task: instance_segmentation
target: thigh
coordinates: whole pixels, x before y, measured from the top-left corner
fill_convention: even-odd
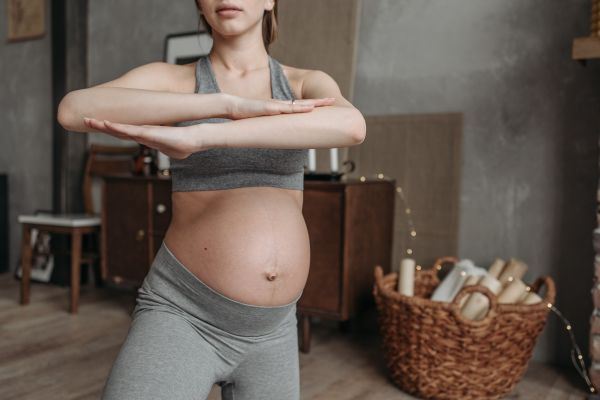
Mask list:
[[[289,325],[283,330],[281,335],[261,343],[241,362],[233,372],[228,381],[222,383],[222,399],[227,400],[268,400],[277,399],[300,400],[300,384],[298,343],[297,326]]]
[[[136,315],[132,322],[127,336],[111,369],[103,391],[102,400],[142,400],[159,399],[188,400],[206,399],[212,387],[219,365],[210,346],[187,321],[180,316],[165,311],[147,310]]]

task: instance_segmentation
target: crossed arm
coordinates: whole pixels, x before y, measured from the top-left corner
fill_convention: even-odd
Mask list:
[[[289,101],[274,101],[267,103],[268,115],[245,117],[252,109],[265,106],[265,101],[241,98],[223,93],[213,94],[198,94],[139,91],[144,89],[113,87],[106,84],[87,89],[89,95],[71,96],[59,117],[59,122],[69,130],[103,132],[122,139],[133,140],[157,149],[174,158],[184,158],[193,152],[220,147],[297,148],[321,148],[344,147],[360,144],[365,139],[366,127],[362,114],[341,95],[338,85],[330,76],[321,71],[314,70],[306,73],[302,86],[301,99],[291,106]],[[232,118],[230,122],[215,124],[200,124],[182,127],[167,126],[179,121],[204,118],[217,117]],[[134,72],[128,78],[128,84],[132,86],[136,76]],[[165,67],[156,62],[154,68]],[[120,95],[120,100],[115,100],[118,90]],[[134,103],[137,107],[137,112],[131,107]],[[119,85],[116,80],[110,85]]]

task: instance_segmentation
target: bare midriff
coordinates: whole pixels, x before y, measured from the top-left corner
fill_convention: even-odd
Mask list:
[[[164,240],[166,245],[182,264],[208,286],[225,296],[242,303],[263,306],[275,306],[288,304],[297,298],[303,290],[308,276],[310,260],[310,249],[308,233],[302,211],[303,191],[263,186],[202,191],[172,192],[172,219]]]

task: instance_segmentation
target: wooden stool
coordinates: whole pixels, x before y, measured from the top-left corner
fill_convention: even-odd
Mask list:
[[[31,235],[31,229],[37,229],[42,232],[70,234],[72,239],[71,248],[71,277],[70,300],[70,313],[77,313],[80,287],[80,269],[82,257],[82,236],[86,234],[99,232],[101,221],[100,217],[93,215],[74,215],[70,214],[62,215],[41,214],[37,215],[22,215],[18,217],[18,221],[22,224],[22,242],[21,255],[22,273],[20,297],[20,303],[23,305],[29,304],[30,296],[30,283],[32,256]]]

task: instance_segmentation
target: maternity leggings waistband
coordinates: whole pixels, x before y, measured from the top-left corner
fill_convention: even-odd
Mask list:
[[[177,260],[163,242],[138,293],[129,331],[111,369],[102,394],[102,400],[149,400],[153,399],[192,400],[205,400],[214,384],[221,386],[222,400],[299,399],[299,364],[296,311],[296,304],[300,296],[289,304],[277,306],[257,306],[236,301],[209,287]]]

